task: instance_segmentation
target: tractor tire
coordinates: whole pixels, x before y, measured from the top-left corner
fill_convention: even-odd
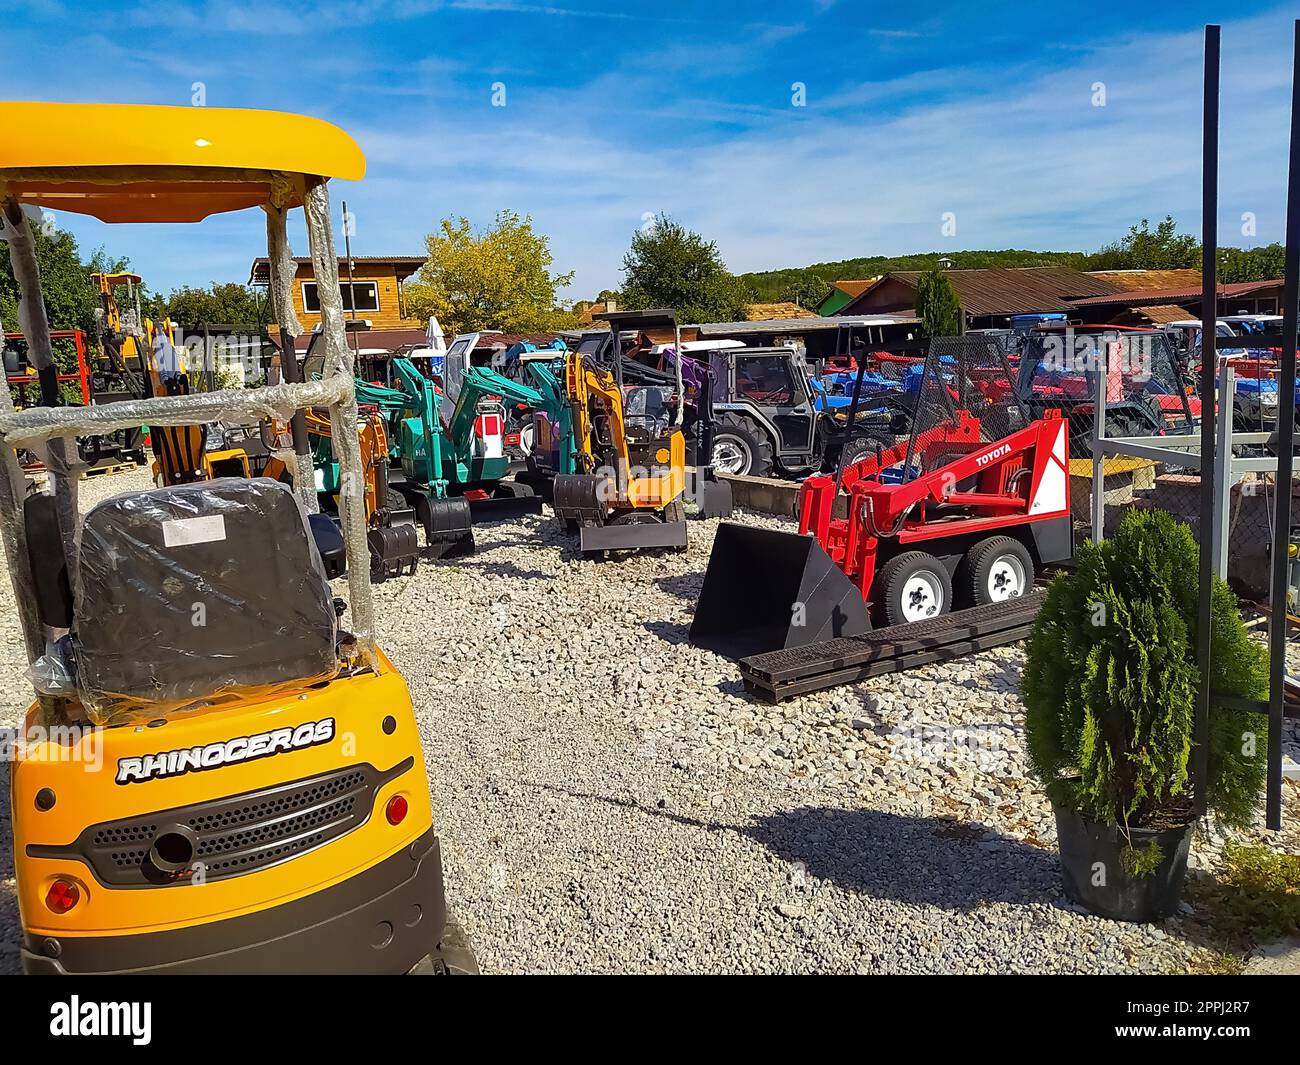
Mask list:
[[[711,462],[716,472],[736,476],[770,476],[774,466],[773,446],[765,434],[754,427],[748,420],[734,415],[724,414],[718,418],[714,429]]]
[[[875,437],[867,437],[854,440],[845,445],[841,453],[840,463],[842,468],[846,468],[866,458],[876,456],[878,446],[883,451],[893,446],[893,441],[885,441]]]
[[[530,485],[514,480],[508,481],[504,480],[497,483],[492,492],[493,498],[522,498],[531,497],[536,494]]]
[[[963,565],[963,583],[974,605],[981,606],[1026,595],[1034,581],[1034,567],[1032,557],[1026,547],[1016,539],[1005,536],[993,536],[977,543],[968,553]]]
[[[888,562],[875,577],[874,585],[876,606],[884,625],[896,625],[932,619],[950,612],[953,598],[952,580],[942,562],[931,554],[920,551],[909,551],[897,556]]]

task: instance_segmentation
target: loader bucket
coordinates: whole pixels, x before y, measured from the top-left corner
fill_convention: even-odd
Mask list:
[[[425,486],[399,481],[392,485],[415,511],[417,522],[425,528],[428,556],[435,558],[445,558],[475,553],[472,523],[468,503],[464,498],[433,498]]]
[[[528,515],[539,515],[542,510],[542,498],[534,492],[531,486],[523,482],[503,482],[499,484],[491,497],[469,499],[469,510],[473,521],[477,523],[492,521],[511,520]]]
[[[866,605],[860,593],[812,536],[767,530],[725,521],[719,525],[689,635],[690,643],[733,659],[869,632],[870,628]]]

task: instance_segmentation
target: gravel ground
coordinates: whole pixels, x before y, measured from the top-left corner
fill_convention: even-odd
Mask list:
[[[579,560],[551,519],[528,518],[478,529],[479,553],[376,587],[381,642],[409,681],[424,741],[451,902],[488,972],[1044,972],[1105,973],[1181,971],[1198,960],[1195,931],[1182,916],[1154,926],[1121,925],[1079,913],[1062,896],[1050,808],[1026,774],[1018,680],[1024,655],[1014,647],[769,706],[745,698],[732,664],[685,642],[716,522],[691,522],[689,553],[600,563]],[[0,855],[0,972],[17,967],[10,840]],[[0,671],[0,724],[14,724],[27,695],[18,662]],[[1287,784],[1287,831],[1250,834],[1273,845],[1300,850],[1300,796]],[[86,502],[147,483],[137,473],[83,484]],[[13,648],[19,640],[8,581],[0,582],[0,630]],[[1198,842],[1193,861],[1213,865],[1219,841],[1207,835]],[[747,516],[749,522],[788,529],[780,520]]]

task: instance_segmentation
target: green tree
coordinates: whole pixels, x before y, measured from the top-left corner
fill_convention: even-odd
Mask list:
[[[187,330],[196,330],[204,324],[230,324],[263,329],[270,321],[269,301],[256,290],[248,286],[232,282],[222,283],[214,282],[207,288],[184,287],[172,291],[163,304],[163,313]]]
[[[81,329],[89,335],[93,332],[98,296],[89,276],[94,272],[112,272],[128,269],[126,260],[111,260],[102,249],[97,249],[88,262],[83,262],[76,240],[70,232],[60,229],[46,230],[29,219],[28,223],[33,233],[45,304],[51,328],[55,330]],[[17,329],[18,286],[14,277],[7,244],[0,242],[0,315],[7,329]]]
[[[661,213],[650,227],[636,232],[623,261],[625,280],[623,295],[628,309],[673,308],[683,323],[739,320],[750,297],[745,285],[728,271],[716,245]]]
[[[811,271],[803,271],[782,288],[779,294],[779,300],[795,303],[802,308],[815,309],[830,293],[833,287],[830,283]]]
[[[490,228],[476,231],[465,217],[442,220],[438,231],[426,237],[428,259],[405,289],[408,314],[422,319],[434,314],[449,332],[469,332],[490,328],[512,333],[545,332],[569,326],[576,320],[571,311],[557,303],[557,290],[569,285],[574,273],[551,273],[553,261],[548,238],[533,230],[532,218],[501,210]]]
[[[1052,801],[1097,823],[1145,826],[1186,823],[1196,714],[1199,549],[1187,526],[1162,511],[1130,510],[1112,538],[1079,546],[1076,571],[1055,577],[1031,633],[1022,684],[1026,713],[1026,738],[1032,766]],[[1240,826],[1250,822],[1265,775],[1267,719],[1212,698],[1206,798],[1226,824]],[[1226,699],[1259,700],[1268,698],[1268,670],[1266,648],[1247,634],[1231,589],[1216,576],[1212,590],[1210,691]]]
[[[1220,260],[1218,278],[1221,283],[1230,283],[1282,279],[1285,263],[1285,250],[1282,244],[1274,243],[1249,249],[1226,248],[1220,250]]]
[[[1085,269],[1096,270],[1141,269],[1182,269],[1199,267],[1201,259],[1201,244],[1193,235],[1176,233],[1176,224],[1171,216],[1166,216],[1153,231],[1145,218],[1131,228],[1125,237],[1104,247],[1089,257]]]
[[[917,288],[916,311],[921,320],[923,333],[931,337],[959,336],[963,331],[963,318],[957,294],[945,272],[938,268],[932,268],[919,278]]]

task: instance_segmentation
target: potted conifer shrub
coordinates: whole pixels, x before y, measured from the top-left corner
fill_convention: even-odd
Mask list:
[[[1207,782],[1193,782],[1191,773],[1198,685],[1197,650],[1199,550],[1188,527],[1162,511],[1131,510],[1112,538],[1079,547],[1076,570],[1054,578],[1029,640],[1021,689],[1026,707],[1026,737],[1032,768],[1054,806],[1066,892],[1097,914],[1121,920],[1156,920],[1173,914],[1181,894],[1193,821],[1193,785],[1204,783],[1208,806],[1226,826],[1243,826],[1252,820],[1266,773],[1266,717],[1212,702]],[[1267,650],[1246,632],[1232,591],[1217,577],[1213,588],[1211,693],[1259,700],[1268,697]]]

